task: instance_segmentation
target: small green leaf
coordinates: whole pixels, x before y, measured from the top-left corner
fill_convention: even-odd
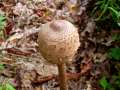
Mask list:
[[[112,7],[108,7],[108,8],[112,13],[114,15],[117,17],[119,17],[119,12],[113,8]]]
[[[102,77],[99,82],[102,88],[105,90],[108,88],[109,88],[109,84],[107,80],[106,81],[106,77]]]
[[[116,60],[120,60],[120,48],[111,48],[109,51],[108,55],[111,59],[112,58]]]
[[[4,84],[0,85],[0,90],[17,90],[13,87],[15,86],[13,86],[9,83]]]
[[[16,90],[11,84],[7,83],[6,86],[6,90]]]
[[[3,70],[5,68],[4,64],[0,64],[0,70]]]
[[[120,34],[114,34],[112,37],[113,40],[115,41],[119,41],[120,39]]]
[[[6,20],[5,22],[6,17],[2,15],[0,15],[0,31],[2,28],[3,30],[6,24]]]
[[[1,84],[0,86],[0,90],[3,90],[3,88]]]

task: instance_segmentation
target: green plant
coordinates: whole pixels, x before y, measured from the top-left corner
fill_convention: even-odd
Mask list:
[[[113,79],[112,84],[112,85],[116,87],[114,88],[120,88],[120,75],[119,74],[117,75],[112,75],[112,81]],[[118,71],[118,73],[119,73],[119,72]]]
[[[111,48],[108,53],[108,57],[112,59],[119,60],[120,60],[120,48]]]
[[[98,22],[101,21],[105,22],[104,21],[108,19],[111,20],[112,18],[113,22],[115,22],[119,27],[120,25],[120,0],[97,0],[95,4],[94,8],[92,12],[92,16],[96,18],[94,19]]]
[[[106,90],[111,87],[110,86],[110,85],[107,80],[106,77],[102,77],[99,82],[100,86],[105,90]]]
[[[0,15],[0,30],[4,29],[5,25],[6,25],[6,20],[5,22],[6,17],[2,15]]]
[[[17,90],[12,86],[14,85],[9,84],[11,83],[7,83],[3,85],[0,85],[0,90]]]
[[[4,29],[6,25],[6,17],[4,15],[0,15],[0,37],[5,38],[6,38],[5,35],[5,30]]]
[[[0,64],[0,70],[3,70],[5,68],[4,64]]]
[[[120,88],[120,75],[112,75],[111,78],[107,79],[107,77],[103,76],[99,81],[100,86],[104,89],[102,90],[119,90]],[[111,82],[110,83],[110,81],[111,81]]]
[[[112,40],[116,41],[120,41],[120,34],[116,34],[112,35]]]
[[[120,25],[120,11],[118,11],[115,9],[111,7],[107,7],[110,9],[113,20],[118,24],[119,27]]]
[[[115,63],[112,65],[111,64],[111,68],[114,68],[114,70],[111,74],[111,75],[108,79],[107,81],[106,77],[103,77],[101,78],[99,84],[100,82],[101,87],[105,90],[119,90],[120,88],[120,66],[119,62],[120,58],[120,48],[118,47],[114,48],[110,48],[108,52],[108,56],[111,60],[115,60],[113,61],[111,61]],[[114,38],[116,42],[116,39],[119,40],[116,38],[120,36],[115,36]],[[116,60],[118,62],[114,62]],[[110,82],[108,82],[109,79]]]

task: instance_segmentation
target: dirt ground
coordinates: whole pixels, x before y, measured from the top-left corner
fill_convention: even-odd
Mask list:
[[[101,31],[96,31],[97,26],[96,25],[93,18],[89,16],[90,8],[94,2],[94,0],[39,0],[0,0],[0,14],[2,14],[6,16],[6,21],[7,23],[5,29],[5,39],[0,39],[0,64],[4,64],[5,68],[6,69],[0,70],[0,83],[6,83],[9,81],[16,89],[17,90],[59,90],[58,75],[57,66],[46,63],[43,57],[38,52],[37,35],[41,27],[41,25],[53,20],[62,19],[68,20],[69,21],[75,25],[78,29],[81,45],[79,48],[73,63],[72,64],[72,65],[67,67],[66,74],[70,78],[68,81],[69,90],[102,90],[99,85],[98,81],[100,77],[104,74],[110,76],[111,71],[110,70],[110,63],[106,55],[106,50],[112,46],[113,45],[112,41],[111,36],[113,32],[109,32],[105,30]]]

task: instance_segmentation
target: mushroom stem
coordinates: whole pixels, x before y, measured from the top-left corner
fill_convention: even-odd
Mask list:
[[[58,66],[59,76],[59,80],[60,90],[67,90],[67,81],[65,73],[65,63],[59,63]]]

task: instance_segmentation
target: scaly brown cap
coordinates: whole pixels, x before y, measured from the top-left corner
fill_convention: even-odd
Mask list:
[[[57,64],[61,62],[66,63],[68,63],[71,59],[72,61],[72,59],[75,54],[77,50],[80,45],[78,32],[76,27],[71,23],[65,20],[56,20],[52,21],[43,25],[41,28],[41,29],[38,35],[38,43],[40,52],[47,61],[51,63]]]

